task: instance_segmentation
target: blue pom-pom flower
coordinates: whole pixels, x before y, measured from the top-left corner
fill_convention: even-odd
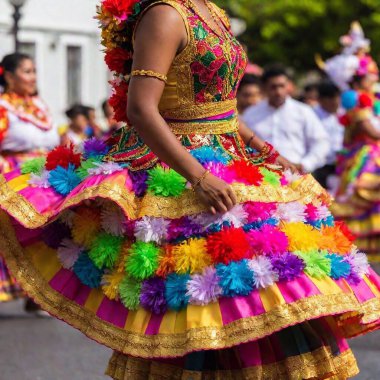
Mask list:
[[[225,166],[230,161],[230,157],[221,149],[219,148],[215,148],[208,146],[203,146],[203,147],[192,150],[191,153],[200,163],[204,165],[211,162],[224,164]]]
[[[246,296],[253,290],[254,284],[254,276],[253,272],[249,269],[247,260],[242,260],[238,262],[232,262],[227,265],[221,264],[217,265],[217,275],[220,279],[219,284],[222,289],[224,296],[232,297],[240,295]]]
[[[337,280],[341,278],[346,278],[350,275],[351,271],[351,267],[349,263],[343,259],[345,258],[341,256],[336,254],[331,254],[327,256],[329,258],[331,262],[331,274],[330,274],[333,279]]]
[[[100,286],[101,280],[103,274],[103,270],[97,268],[90,258],[87,253],[82,253],[77,260],[74,265],[73,270],[76,275],[82,283],[92,288],[97,288]]]
[[[76,172],[75,166],[73,164],[69,164],[67,169],[60,166],[50,172],[49,181],[50,185],[55,189],[55,191],[62,195],[68,195],[81,181],[81,179]]]
[[[169,308],[178,311],[186,307],[189,301],[189,297],[187,294],[187,284],[190,279],[190,275],[186,274],[185,275],[181,275],[174,273],[167,276],[165,287],[165,297]]]

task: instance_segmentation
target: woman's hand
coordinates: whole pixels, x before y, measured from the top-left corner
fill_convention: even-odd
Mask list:
[[[235,194],[230,185],[229,185],[224,181],[216,177],[211,174],[207,174],[205,178],[195,187],[195,191],[201,202],[208,206],[209,210],[212,214],[216,214],[217,212],[224,213],[232,209],[237,203],[237,199]]]
[[[276,164],[280,165],[284,170],[289,170],[293,173],[298,173],[300,172],[296,165],[292,163],[282,156],[279,156],[276,161]]]

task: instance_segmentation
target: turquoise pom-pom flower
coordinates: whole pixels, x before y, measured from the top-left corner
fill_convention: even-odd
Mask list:
[[[80,177],[76,174],[75,167],[73,164],[69,164],[67,169],[60,166],[50,172],[49,181],[50,185],[55,189],[55,191],[62,195],[68,195],[81,181]]]
[[[81,282],[91,288],[97,288],[100,286],[103,273],[103,271],[96,267],[90,258],[87,253],[82,253],[74,264],[73,269],[74,272]]]
[[[181,195],[185,189],[186,183],[186,179],[180,175],[172,169],[165,169],[160,166],[156,167],[148,171],[148,178],[147,182],[148,186],[148,191],[158,196],[169,197],[173,197]]]
[[[350,262],[345,261],[343,256],[342,256],[335,254],[334,254],[327,255],[327,258],[330,259],[331,263],[331,274],[330,274],[333,279],[337,280],[341,278],[346,278],[350,275],[351,271],[351,267],[349,263]]]
[[[165,297],[169,308],[178,311],[186,307],[189,302],[190,297],[187,293],[187,284],[190,279],[190,275],[186,274],[179,274],[173,273],[167,276],[165,287]]]
[[[224,296],[232,297],[242,295],[244,296],[250,294],[254,287],[254,276],[253,272],[249,269],[248,262],[246,259],[236,262],[232,262],[227,265],[221,264],[216,265],[217,273],[218,278],[219,276],[219,285],[222,289]]]
[[[124,238],[105,233],[100,233],[95,239],[89,252],[89,256],[94,263],[99,269],[104,268],[111,269],[115,264],[119,256],[122,246]]]
[[[45,167],[46,159],[45,157],[36,157],[38,158],[31,159],[26,161],[21,164],[20,169],[22,174],[28,174],[32,173],[38,175],[40,175],[43,171]]]
[[[215,148],[208,146],[203,146],[203,147],[195,149],[190,152],[193,156],[195,158],[203,165],[211,162],[224,164],[225,166],[230,161],[230,157],[220,148]]]

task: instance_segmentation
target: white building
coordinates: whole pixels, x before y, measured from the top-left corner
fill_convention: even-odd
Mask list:
[[[27,0],[21,11],[23,16],[20,25],[20,40],[22,44],[21,50],[34,56],[37,65],[39,90],[42,97],[49,106],[56,120],[59,124],[65,120],[64,112],[71,104],[79,102],[99,108],[101,103],[109,94],[107,69],[104,63],[97,22],[94,18],[98,0]],[[9,0],[0,0],[0,59],[4,55],[13,51],[13,38],[10,32],[13,21],[12,17],[13,9],[9,4]]]

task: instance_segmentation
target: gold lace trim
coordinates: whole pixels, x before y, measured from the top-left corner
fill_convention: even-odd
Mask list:
[[[104,321],[85,308],[66,298],[51,288],[32,263],[17,240],[14,230],[9,218],[4,212],[0,212],[0,250],[10,270],[26,293],[41,305],[43,309],[65,321],[91,338],[113,349],[126,354],[144,358],[159,357],[174,357],[183,356],[193,351],[212,349],[221,349],[235,346],[242,343],[262,338],[289,326],[322,316],[349,313],[356,316],[358,323],[372,323],[380,318],[380,299],[374,298],[361,305],[357,300],[353,293],[343,293],[324,295],[316,295],[288,304],[282,304],[264,314],[238,320],[221,327],[208,327],[196,328],[176,334],[161,334],[150,336],[124,330]],[[365,332],[365,326],[357,324],[361,334]],[[359,318],[364,315],[363,321]],[[355,328],[352,324],[351,331]]]
[[[159,110],[161,114],[164,118],[171,119],[190,120],[199,119],[210,117],[221,114],[226,113],[232,110],[236,109],[236,99],[230,100],[216,102],[212,102],[199,104],[189,104],[187,103],[179,108],[163,110]]]
[[[172,132],[177,135],[200,134],[220,134],[233,133],[238,131],[239,125],[237,118],[231,120],[218,121],[212,122],[199,122],[177,123],[169,122],[168,124]]]
[[[149,378],[151,380],[261,380],[273,380],[284,379],[293,380],[318,378],[329,379],[344,379],[357,375],[359,372],[355,358],[351,350],[348,350],[336,356],[333,355],[328,347],[321,347],[315,351],[290,357],[278,362],[269,364],[236,370],[207,371],[203,372],[183,370],[184,369],[171,365],[137,358],[129,357],[120,353],[114,352],[109,362],[106,374],[116,380],[145,380]]]
[[[172,219],[207,211],[206,207],[202,205],[192,191],[188,188],[180,197],[159,197],[149,193],[142,198],[137,197],[123,186],[118,183],[108,182],[84,189],[81,193],[66,199],[60,207],[60,211],[89,199],[93,199],[97,197],[110,199],[119,205],[130,219],[136,219],[144,216],[163,217]],[[250,186],[236,183],[231,185],[240,204],[249,201],[274,202],[284,202],[301,201],[305,203],[310,203],[327,192],[310,175],[301,178],[294,189],[287,187],[274,187],[270,185]],[[28,228],[37,228],[42,226],[55,216],[56,212],[41,214],[21,195],[14,191],[0,174],[0,203],[2,208]]]

